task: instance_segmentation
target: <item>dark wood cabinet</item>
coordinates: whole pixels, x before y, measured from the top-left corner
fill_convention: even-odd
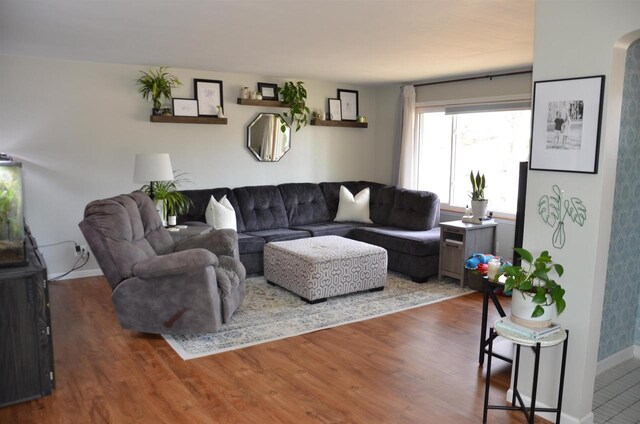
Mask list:
[[[34,399],[51,394],[55,384],[53,361],[52,331],[50,318],[47,275],[45,262],[31,234],[27,230],[26,249],[28,264],[20,267],[0,268],[0,407],[23,401]]]

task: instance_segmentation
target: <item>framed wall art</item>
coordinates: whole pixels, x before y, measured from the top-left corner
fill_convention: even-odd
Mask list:
[[[220,80],[194,79],[194,93],[198,104],[199,116],[218,116],[218,106],[223,107],[223,82]]]
[[[341,103],[340,99],[329,98],[328,100],[329,118],[330,120],[335,121],[341,121],[342,119],[342,114]]]
[[[341,110],[342,120],[349,121],[356,121],[359,113],[358,108],[358,91],[342,89],[337,89],[337,95],[341,102]]]
[[[258,82],[258,90],[262,95],[262,100],[278,100],[277,88],[277,84]]]
[[[534,82],[532,117],[532,130],[530,152],[530,170],[538,170],[597,174],[605,75]]]
[[[174,116],[185,116],[198,117],[198,101],[194,99],[176,98],[172,99],[173,106],[173,110]]]

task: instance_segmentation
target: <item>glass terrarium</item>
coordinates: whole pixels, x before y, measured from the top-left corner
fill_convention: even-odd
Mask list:
[[[23,191],[22,184],[21,163],[9,161],[0,161],[0,267],[4,266],[21,265],[25,264],[25,233],[23,211]]]

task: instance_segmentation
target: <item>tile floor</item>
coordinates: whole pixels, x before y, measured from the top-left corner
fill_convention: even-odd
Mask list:
[[[640,424],[640,359],[631,359],[603,373],[596,377],[593,402],[594,424]]]

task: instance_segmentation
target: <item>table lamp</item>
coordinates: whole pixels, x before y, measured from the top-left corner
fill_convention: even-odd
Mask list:
[[[136,154],[135,158],[134,173],[133,181],[139,183],[144,183],[149,182],[150,186],[150,195],[151,199],[154,199],[154,181],[165,181],[172,180],[174,176],[169,154],[167,153],[149,153],[147,154]]]

